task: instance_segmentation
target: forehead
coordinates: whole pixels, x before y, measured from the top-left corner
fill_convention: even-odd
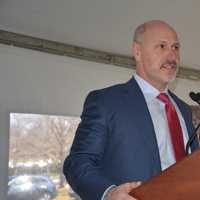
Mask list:
[[[165,24],[159,23],[161,24],[157,23],[159,24],[150,24],[145,27],[144,38],[144,42],[149,42],[151,43],[163,41],[164,42],[175,43],[179,43],[178,37],[177,34],[173,28]]]

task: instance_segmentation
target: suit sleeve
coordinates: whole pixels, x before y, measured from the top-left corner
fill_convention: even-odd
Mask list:
[[[68,182],[72,186],[73,190],[79,194],[83,200],[100,200],[105,190],[111,185],[116,184],[111,180],[110,180],[104,175],[102,163],[108,135],[107,115],[107,111],[104,104],[102,94],[96,91],[89,94],[85,102],[83,112],[81,118],[81,122],[77,130],[70,154],[66,159],[64,163],[64,173]]]

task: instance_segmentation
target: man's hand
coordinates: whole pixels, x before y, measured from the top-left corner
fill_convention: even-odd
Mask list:
[[[140,184],[141,186],[141,182],[130,182],[132,183],[128,183],[122,184],[112,189],[108,194],[106,199],[109,200],[136,200],[136,199],[130,196],[129,193],[131,190],[139,186]]]

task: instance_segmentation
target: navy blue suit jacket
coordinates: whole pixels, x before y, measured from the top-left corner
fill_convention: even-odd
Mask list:
[[[152,120],[145,101],[143,94],[134,78],[124,84],[117,85],[101,90],[91,92],[86,99],[82,115],[82,120],[78,128],[71,150],[70,154],[64,162],[64,173],[68,182],[76,192],[80,195],[83,200],[100,200],[105,189],[113,184],[118,185],[126,182],[137,181],[144,181],[149,179],[153,176],[158,174],[161,170],[161,166],[158,147]],[[192,122],[190,107],[170,92],[171,96],[177,104],[184,118],[189,133],[192,133],[194,129]],[[193,142],[192,150],[197,147],[197,143]]]

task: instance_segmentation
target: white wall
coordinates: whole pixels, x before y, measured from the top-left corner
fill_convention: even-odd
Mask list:
[[[127,81],[133,74],[133,70],[114,66],[84,61],[67,57],[58,56],[30,50],[3,45],[0,45],[0,58],[1,62],[0,69],[0,199],[4,200],[5,198],[7,182],[8,158],[9,126],[9,113],[13,112],[26,113],[49,114],[78,116],[81,112],[84,99],[87,94],[90,90],[100,88],[111,85],[115,83]],[[200,82],[194,82],[186,80],[178,80],[172,87],[178,95],[191,104],[192,102],[188,99],[188,94],[191,89],[197,92],[200,87]]]

